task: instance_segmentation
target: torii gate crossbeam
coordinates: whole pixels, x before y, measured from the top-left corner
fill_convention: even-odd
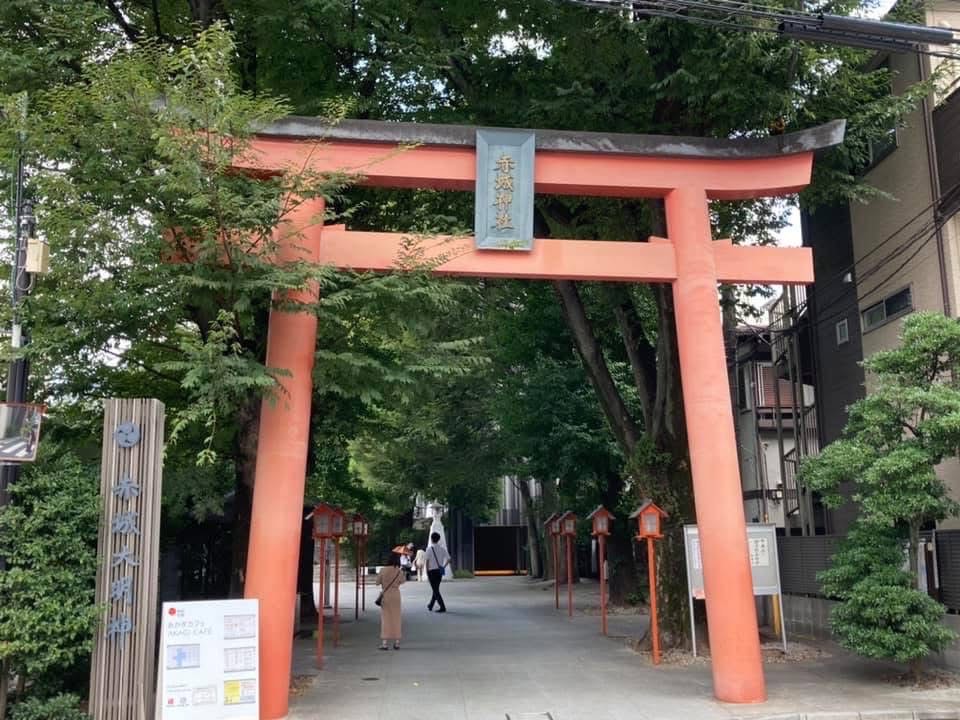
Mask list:
[[[532,252],[476,250],[457,239],[433,239],[433,250],[450,258],[435,270],[449,275],[671,283],[673,287],[686,423],[703,564],[715,697],[726,702],[755,703],[766,699],[721,324],[717,303],[717,282],[800,284],[813,281],[812,257],[808,248],[748,248],[712,240],[708,206],[710,199],[742,199],[794,193],[809,183],[814,152],[841,142],[845,125],[839,121],[806,131],[758,140],[728,140],[538,131],[534,183],[537,193],[664,198],[668,238],[639,243],[538,240]],[[274,310],[270,317],[267,364],[290,372],[279,379],[286,392],[282,401],[262,404],[245,596],[261,600],[261,719],[274,720],[287,716],[301,507],[303,499],[317,321],[314,315]],[[350,121],[331,127],[313,119],[291,118],[262,130],[239,169],[270,174],[304,170],[355,173],[360,185],[470,190],[475,181],[474,127]],[[351,232],[342,227],[321,227],[322,200],[303,202],[279,230],[280,238],[296,232],[297,242],[285,244],[280,260],[305,259],[347,269],[388,271],[394,268],[401,235]]]

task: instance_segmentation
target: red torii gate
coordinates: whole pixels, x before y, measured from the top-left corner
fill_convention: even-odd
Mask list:
[[[726,702],[755,703],[766,699],[717,290],[717,283],[805,284],[814,281],[810,249],[745,247],[712,240],[707,201],[742,199],[795,193],[809,183],[814,152],[841,143],[845,123],[837,121],[810,130],[756,140],[736,140],[536,131],[535,190],[544,194],[663,198],[669,236],[646,243],[541,239],[530,252],[477,250],[469,243],[436,269],[437,273],[464,276],[672,283],[697,520],[700,531],[715,697]],[[270,315],[266,365],[291,372],[279,380],[287,391],[281,402],[262,404],[245,595],[260,600],[261,719],[273,720],[287,716],[297,572],[317,322],[315,315],[274,310]],[[332,127],[311,118],[289,118],[260,131],[241,169],[264,173],[308,170],[359,173],[361,184],[380,187],[473,190],[476,176],[475,127],[348,120]],[[278,231],[280,237],[296,235],[296,242],[282,243],[279,260],[307,260],[346,269],[387,271],[393,269],[404,235],[353,231],[316,222],[324,210],[322,199],[302,203]],[[438,242],[432,252],[450,254],[450,246]],[[310,300],[312,291],[304,290],[290,299]]]

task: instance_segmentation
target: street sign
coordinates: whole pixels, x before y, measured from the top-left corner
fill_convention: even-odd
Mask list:
[[[157,694],[158,720],[259,720],[259,624],[258,599],[163,603],[160,660]]]

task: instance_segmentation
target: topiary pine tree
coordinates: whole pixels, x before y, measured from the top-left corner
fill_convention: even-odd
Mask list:
[[[959,508],[934,470],[945,458],[955,455],[960,443],[960,322],[934,313],[917,313],[904,320],[900,347],[875,354],[863,364],[871,377],[871,393],[851,407],[844,437],[804,464],[801,475],[813,490],[820,492],[826,505],[834,507],[844,501],[840,486],[850,482],[860,514],[839,552],[834,556],[831,568],[819,575],[825,594],[841,601],[831,614],[831,628],[841,644],[859,654],[909,663],[915,676],[924,658],[951,643],[957,636],[940,624],[945,609],[918,587],[918,551],[922,526],[958,513]],[[903,569],[904,547],[909,557],[909,571]]]

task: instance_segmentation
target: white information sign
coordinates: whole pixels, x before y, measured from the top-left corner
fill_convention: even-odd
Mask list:
[[[776,526],[769,524],[747,524],[748,548],[750,560],[754,595],[776,595],[780,593],[780,585],[778,559],[776,549]],[[697,525],[685,525],[684,534],[688,573],[688,585],[690,593],[695,599],[705,599],[702,563],[698,530]]]
[[[776,597],[780,607],[780,616],[783,617],[776,535],[776,527],[771,524],[747,524],[747,538],[754,595],[764,596],[771,595]],[[687,565],[688,591],[694,654],[696,656],[696,634],[693,603],[695,599],[706,600],[701,553],[701,543],[696,525],[684,525],[684,540]],[[785,653],[786,645],[785,629],[781,623],[781,632]]]
[[[254,599],[164,603],[162,611],[160,666],[157,697],[160,720],[259,720],[259,674],[258,601]]]

